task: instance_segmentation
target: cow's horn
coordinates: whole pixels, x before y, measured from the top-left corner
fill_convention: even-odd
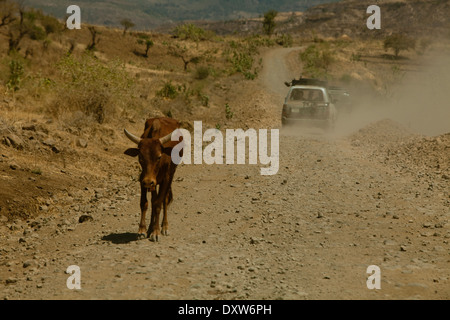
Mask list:
[[[172,133],[169,134],[159,139],[162,145],[163,145],[168,142],[172,140],[171,139]]]
[[[138,145],[141,140],[142,139],[132,134],[125,129],[124,128],[124,132],[127,137],[132,141]]]

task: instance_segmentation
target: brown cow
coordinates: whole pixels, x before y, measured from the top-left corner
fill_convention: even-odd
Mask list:
[[[140,202],[141,216],[138,233],[139,237],[145,237],[146,227],[146,212],[148,208],[147,192],[151,191],[151,220],[150,225],[147,231],[147,236],[152,241],[157,241],[160,234],[159,217],[162,204],[164,213],[161,228],[162,235],[168,235],[167,209],[173,198],[171,186],[174,174],[177,166],[171,159],[171,152],[173,147],[180,142],[171,140],[171,133],[179,127],[179,122],[170,118],[153,118],[146,121],[144,132],[140,138],[130,133],[125,129],[124,131],[127,137],[132,141],[137,144],[138,148],[131,148],[126,150],[124,154],[134,157],[139,156],[139,162],[142,168],[140,177],[141,191],[141,198]],[[159,184],[159,190],[156,189]]]

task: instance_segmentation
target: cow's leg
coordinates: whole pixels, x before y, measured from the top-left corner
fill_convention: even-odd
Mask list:
[[[145,237],[146,231],[146,214],[148,207],[147,190],[142,184],[141,187],[141,197],[140,201],[141,215],[140,223],[139,224],[138,237]]]
[[[151,194],[152,198],[151,201],[152,203],[151,222],[147,232],[147,237],[149,237],[151,241],[158,241],[158,240],[160,233],[159,218],[161,207],[162,202],[159,196],[156,192],[157,191],[152,191]]]
[[[169,205],[172,201],[173,197],[172,192],[172,190],[170,186],[169,189],[164,200],[163,205],[163,221],[161,226],[162,232],[162,234],[166,236],[170,233],[168,233],[168,229],[167,210]]]

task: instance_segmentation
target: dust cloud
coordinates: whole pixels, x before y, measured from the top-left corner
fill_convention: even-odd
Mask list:
[[[385,95],[375,95],[366,88],[355,89],[353,93],[355,103],[352,112],[347,114],[341,114],[337,122],[335,135],[339,136],[347,135],[372,123],[384,119],[390,119],[402,125],[414,133],[430,136],[440,135],[450,132],[450,57],[435,57],[429,59],[415,71],[405,72],[402,79],[387,89]]]

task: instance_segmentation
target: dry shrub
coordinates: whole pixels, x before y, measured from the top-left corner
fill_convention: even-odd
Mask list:
[[[78,59],[71,55],[65,57],[57,64],[58,69],[61,73],[61,79],[60,83],[56,85],[57,96],[54,102],[49,108],[49,112],[58,118],[65,117],[69,118],[74,114],[81,111],[83,114],[99,123],[103,123],[112,119],[125,109],[133,98],[132,92],[133,92],[134,83],[125,70],[123,65],[120,61],[104,62],[100,62],[93,54],[85,53]]]

